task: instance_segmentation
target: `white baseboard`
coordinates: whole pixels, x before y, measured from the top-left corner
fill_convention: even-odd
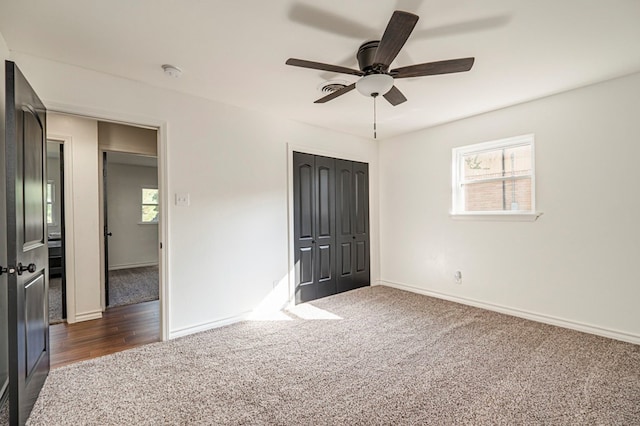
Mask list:
[[[196,325],[181,328],[169,331],[169,339],[172,339],[185,336],[199,332],[206,331],[212,329],[217,328],[239,322],[247,319],[251,312],[246,312],[239,315]]]
[[[91,320],[98,319],[102,318],[102,310],[98,310],[96,311],[91,311],[83,313],[78,314],[78,312],[75,316],[75,321],[66,321],[70,323],[79,322]]]
[[[543,323],[601,336],[626,342],[640,345],[640,335],[620,331],[601,327],[542,314],[512,308],[480,301],[451,295],[435,291],[427,290],[409,285],[381,280],[374,284],[391,287],[411,292],[421,294],[462,304],[476,307],[509,315]]]
[[[157,262],[136,263],[127,264],[113,265],[109,265],[109,271],[116,270],[129,269],[134,268],[145,267],[154,266],[158,266],[158,262],[156,261]]]

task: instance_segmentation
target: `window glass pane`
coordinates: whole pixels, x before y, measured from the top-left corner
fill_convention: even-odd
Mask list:
[[[532,152],[531,145],[521,146],[505,149],[505,170],[508,176],[523,176],[530,175],[532,171]]]
[[[142,204],[158,204],[158,190],[156,189],[144,188],[142,190]]]
[[[142,208],[142,222],[145,223],[154,222],[158,222],[159,210],[159,206],[157,205],[143,205]]]
[[[52,224],[54,223],[53,218],[53,205],[49,203],[47,205],[47,212],[46,210],[47,218],[47,224]]]
[[[53,183],[47,183],[46,202],[49,203],[53,203],[54,185]]]
[[[463,185],[464,197],[464,211],[529,211],[532,209],[531,202],[531,178],[520,178],[518,179],[507,179],[498,181],[474,183]]]
[[[463,155],[463,163],[462,178],[466,181],[482,180],[510,176],[526,176],[531,174],[532,166],[531,145],[526,146],[508,147],[477,153],[472,153]]]

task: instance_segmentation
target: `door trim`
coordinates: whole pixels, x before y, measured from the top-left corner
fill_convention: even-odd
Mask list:
[[[369,249],[370,267],[370,282],[372,286],[376,281],[377,274],[374,275],[374,265],[377,265],[377,257],[374,263],[374,255],[378,252],[372,248],[377,247],[377,243],[374,247],[373,241],[377,241],[377,235],[373,236],[373,230],[371,214],[373,210],[372,205],[372,189],[371,179],[373,166],[370,159],[361,154],[349,152],[332,151],[320,149],[311,146],[287,143],[287,196],[288,262],[287,276],[288,288],[288,300],[282,305],[295,304],[295,252],[294,245],[295,241],[294,228],[294,175],[293,152],[297,152],[365,163],[369,164],[369,221],[370,245]]]
[[[64,198],[63,196],[64,210],[64,234],[65,242],[64,246],[65,252],[64,254],[65,262],[66,308],[66,321],[72,323],[77,321],[76,315],[75,296],[75,260],[74,256],[75,250],[74,217],[73,204],[73,148],[72,137],[67,135],[51,134],[48,133],[45,139],[63,144],[65,156],[63,166],[64,179],[63,186]]]
[[[160,339],[164,341],[170,339],[169,330],[171,312],[169,300],[171,296],[170,269],[168,258],[170,244],[169,231],[169,220],[170,214],[169,210],[167,152],[168,130],[169,124],[165,120],[151,117],[134,115],[120,112],[110,111],[56,102],[52,102],[45,99],[49,112],[74,115],[99,120],[155,129],[157,133],[158,184],[160,192],[160,205],[162,214],[158,223],[159,235],[159,241],[163,248],[159,250],[159,290],[160,312]]]

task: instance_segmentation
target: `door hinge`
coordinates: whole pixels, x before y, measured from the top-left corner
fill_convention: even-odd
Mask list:
[[[5,267],[0,266],[0,276],[6,273],[10,275],[17,273],[15,268],[10,266],[5,268]]]

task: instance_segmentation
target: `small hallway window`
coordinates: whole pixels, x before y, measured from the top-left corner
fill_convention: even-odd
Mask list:
[[[530,213],[535,212],[534,135],[525,135],[506,139],[454,148],[452,153],[453,161],[453,203],[452,214],[487,213],[496,213],[509,214]]]
[[[159,196],[157,188],[153,188],[143,187],[141,193],[141,223],[158,223],[159,213]]]
[[[47,225],[55,225],[56,223],[54,212],[55,190],[55,185],[53,181],[49,180],[46,187],[46,209]]]

